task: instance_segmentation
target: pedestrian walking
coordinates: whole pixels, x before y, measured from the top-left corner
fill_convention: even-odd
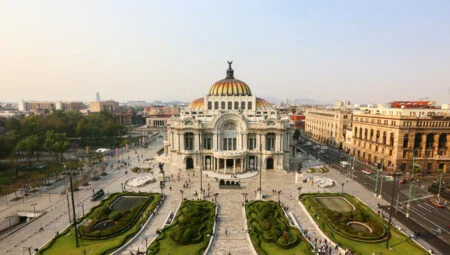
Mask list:
[[[227,228],[226,227],[225,232],[226,237],[228,232]]]

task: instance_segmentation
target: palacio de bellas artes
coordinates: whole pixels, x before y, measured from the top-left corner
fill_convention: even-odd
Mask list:
[[[234,174],[254,170],[271,170],[280,171],[284,169],[288,169],[290,156],[294,154],[294,147],[290,146],[292,142],[292,131],[288,118],[280,118],[279,112],[267,101],[252,94],[250,87],[244,82],[235,78],[232,62],[228,62],[229,67],[226,72],[226,78],[215,82],[211,87],[208,94],[191,102],[189,106],[181,112],[179,117],[172,117],[168,122],[167,135],[164,142],[164,161],[172,167],[179,169],[195,169],[215,171],[219,173]]]

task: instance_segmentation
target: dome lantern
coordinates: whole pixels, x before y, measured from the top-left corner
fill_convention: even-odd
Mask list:
[[[240,80],[234,78],[234,71],[231,66],[234,61],[228,61],[229,66],[226,73],[226,78],[221,80],[214,83],[209,92],[208,96],[252,96],[251,91],[248,85],[244,82]]]

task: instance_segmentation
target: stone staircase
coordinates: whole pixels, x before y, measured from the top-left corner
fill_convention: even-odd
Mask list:
[[[240,254],[245,255],[251,254],[250,245],[246,238],[246,233],[242,211],[242,194],[240,190],[227,190],[227,195],[226,199],[220,199],[220,194],[218,198],[219,206],[219,220],[217,226],[215,236],[210,252],[210,254],[219,255],[236,255]],[[227,234],[225,234],[225,230],[227,230]]]

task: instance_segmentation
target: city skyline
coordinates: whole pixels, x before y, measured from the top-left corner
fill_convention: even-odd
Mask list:
[[[6,1],[0,4],[0,32],[5,40],[0,40],[0,87],[2,91],[0,101],[16,102],[21,99],[30,100],[95,101],[95,93],[99,92],[102,98],[119,101],[142,100],[180,100],[188,102],[205,94],[214,82],[225,77],[226,60],[232,60],[236,78],[245,81],[251,88],[253,93],[264,98],[277,98],[281,100],[300,98],[309,98],[324,102],[347,99],[354,103],[383,103],[395,100],[416,100],[428,97],[441,103],[448,103],[450,80],[450,35],[445,32],[450,24],[448,15],[450,4],[444,1],[421,2],[417,1],[378,2],[374,3],[345,1],[329,3],[249,1],[244,3],[229,1],[222,3],[214,3],[199,1],[188,3],[96,1],[62,2],[55,1],[25,2]]]

